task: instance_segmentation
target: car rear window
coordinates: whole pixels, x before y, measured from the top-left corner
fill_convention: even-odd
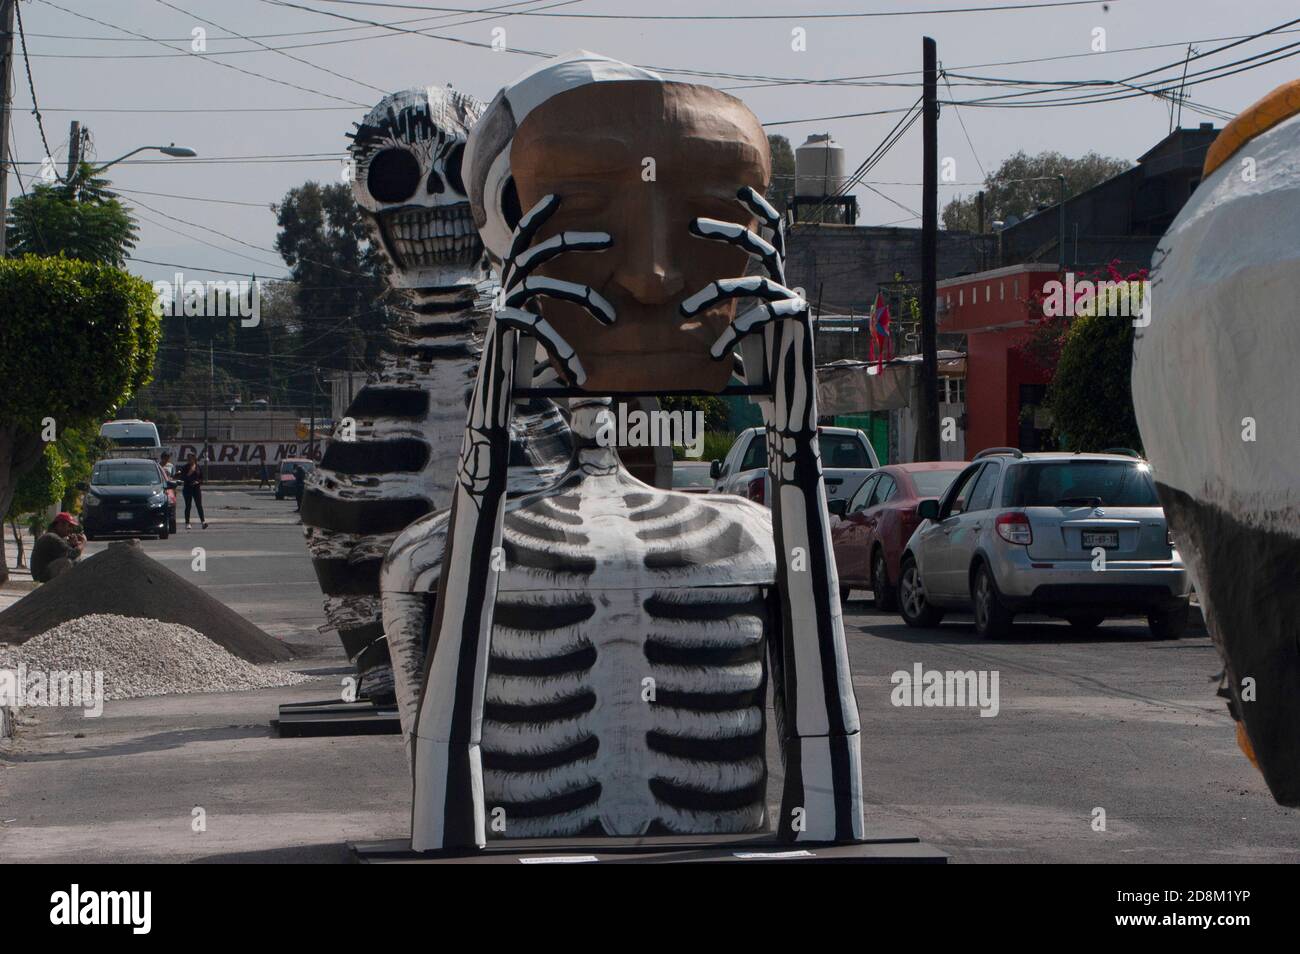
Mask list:
[[[707,467],[684,467],[679,465],[674,467],[673,474],[673,487],[710,487],[714,484]]]
[[[1132,507],[1159,506],[1149,467],[1141,462],[1080,460],[1024,463],[1014,466],[1004,488],[1003,505],[1010,507],[1055,506],[1127,506]]]
[[[925,471],[914,471],[910,475],[920,497],[941,497],[961,471],[960,468],[952,471],[933,470]]]
[[[865,448],[859,439],[851,435],[823,434],[819,436],[820,452],[824,466],[835,468],[868,468],[872,466]]]

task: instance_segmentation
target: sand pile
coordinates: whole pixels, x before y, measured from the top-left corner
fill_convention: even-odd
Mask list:
[[[109,544],[105,550],[77,563],[73,568],[27,595],[0,614],[0,643],[21,644],[63,622],[96,614],[109,614],[181,624],[198,632],[236,656],[257,664],[294,658],[292,651],[194,584],[147,556],[136,541]]]
[[[238,658],[190,627],[141,618],[95,614],[67,621],[7,651],[0,658],[0,664],[10,669],[24,663],[29,670],[103,672],[104,697],[109,700],[179,693],[222,692],[286,686],[312,681],[312,676],[255,665]]]

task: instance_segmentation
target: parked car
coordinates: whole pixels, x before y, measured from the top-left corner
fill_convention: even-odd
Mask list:
[[[972,609],[978,634],[997,638],[1008,633],[1016,613],[1039,613],[1063,618],[1083,630],[1097,627],[1107,616],[1144,614],[1156,638],[1179,638],[1188,626],[1191,582],[1170,535],[1147,462],[1120,454],[1023,453],[1001,448],[982,452],[954,481],[940,501],[922,501],[917,510],[925,520],[907,544],[900,567],[899,598],[903,619],[911,626],[936,626],[948,609]]]
[[[175,481],[169,480],[155,461],[145,458],[108,458],[98,461],[93,467],[89,484],[84,487],[82,522],[87,540],[115,534],[154,535],[166,540],[175,526],[174,496],[167,493],[178,485]]]
[[[818,429],[820,451],[828,500],[851,497],[871,471],[880,466],[878,458],[866,435],[859,429],[827,426]],[[768,503],[771,495],[768,486],[766,434],[764,428],[754,427],[739,433],[724,461],[711,461],[710,474],[714,481],[714,492],[737,494],[760,503]]]
[[[287,496],[296,496],[296,476],[294,472],[295,468],[300,466],[305,473],[311,473],[315,467],[314,462],[307,458],[286,458],[281,461],[274,490],[276,500],[282,500]]]
[[[710,475],[711,467],[710,462],[676,460],[673,464],[672,487],[677,490],[690,493],[709,493],[713,487],[713,481]]]
[[[921,501],[939,499],[957,475],[967,466],[967,462],[919,462],[884,466],[867,478],[851,499],[838,498],[829,501],[829,509],[838,519],[832,521],[831,534],[838,574],[841,599],[847,602],[852,589],[872,589],[878,610],[896,611],[900,560],[905,546],[922,519],[916,512]]]
[[[159,458],[162,449],[158,429],[153,422],[136,419],[118,419],[101,424],[100,437],[108,440],[110,447],[106,456],[121,458]]]

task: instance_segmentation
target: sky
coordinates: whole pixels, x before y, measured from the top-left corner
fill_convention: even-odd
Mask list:
[[[1001,80],[1076,81],[1178,79],[1189,42],[1200,54],[1300,16],[1295,0],[1115,0],[1066,5],[1000,0],[521,0],[383,0],[21,0],[31,73],[49,152],[63,169],[72,119],[91,129],[93,160],[104,163],[140,146],[174,143],[196,150],[195,161],[148,153],[114,166],[109,175],[140,221],[140,237],[129,269],[149,279],[170,278],[180,265],[188,278],[286,277],[288,270],[273,248],[277,225],[269,206],[304,181],[341,181],[347,132],[384,93],[412,86],[449,84],[485,100],[540,59],[536,54],[586,49],[660,70],[670,79],[714,85],[743,99],[767,127],[798,146],[809,134],[830,132],[845,149],[850,171],[882,142],[903,113],[918,99],[923,35],[934,37],[944,69]],[[1052,149],[1073,157],[1092,151],[1133,160],[1169,132],[1168,101],[1144,94],[1114,102],[1044,108],[941,107],[938,154],[954,181],[941,183],[940,207],[956,194],[969,194],[1009,154]],[[872,168],[859,188],[860,224],[920,225],[921,128],[918,122]],[[1223,121],[1194,111],[1191,105],[1234,114],[1277,86],[1300,75],[1300,55],[1190,87],[1181,125]],[[27,187],[47,152],[39,133],[23,59],[15,61],[12,152]],[[1300,43],[1300,22],[1282,31],[1191,62],[1191,74],[1276,47]],[[1023,91],[950,77],[939,98],[962,101]],[[192,50],[197,30],[205,30],[206,56]],[[953,13],[955,7],[1021,7]],[[731,74],[709,77],[666,70]],[[832,17],[864,12],[901,15]],[[9,194],[22,193],[11,174]]]

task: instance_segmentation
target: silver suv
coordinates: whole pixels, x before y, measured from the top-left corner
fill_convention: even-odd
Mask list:
[[[973,610],[977,633],[986,637],[1006,636],[1017,612],[1058,616],[1083,629],[1093,629],[1108,616],[1146,614],[1153,636],[1178,639],[1188,625],[1190,585],[1188,574],[1170,536],[1147,462],[1127,454],[1033,453],[998,447],[984,451],[954,481],[942,499],[921,502],[917,514],[924,519],[907,544],[900,566],[899,600],[904,622],[917,627],[937,625],[946,610]]]

